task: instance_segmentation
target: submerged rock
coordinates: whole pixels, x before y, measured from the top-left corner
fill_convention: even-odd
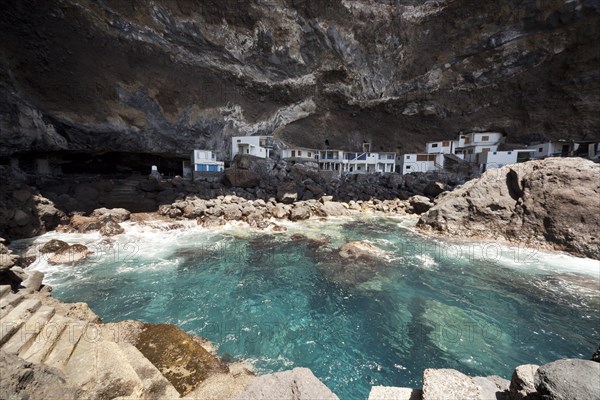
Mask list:
[[[72,265],[82,261],[87,258],[92,251],[88,249],[85,245],[75,244],[65,248],[58,251],[48,259],[48,263],[53,265],[64,264],[68,264]]]
[[[540,398],[544,400],[600,400],[600,364],[592,361],[575,359],[563,359],[540,366],[537,371],[535,378],[535,387]]]
[[[346,259],[371,258],[381,258],[387,255],[387,252],[368,242],[364,241],[356,241],[354,242],[350,242],[343,245],[339,248],[339,254],[342,258]]]
[[[61,240],[56,239],[52,239],[41,247],[40,252],[43,253],[52,253],[60,251],[70,246],[69,245],[69,244]]]

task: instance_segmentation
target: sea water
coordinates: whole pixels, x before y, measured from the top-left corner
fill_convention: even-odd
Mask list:
[[[414,230],[414,219],[363,217],[351,219],[315,220],[288,225],[285,233],[259,232],[234,224],[222,229],[191,228],[165,232],[160,226],[125,224],[128,232],[107,242],[97,234],[47,234],[34,240],[39,246],[53,237],[86,244],[96,252],[82,264],[49,266],[41,256],[31,267],[43,271],[55,297],[67,302],[85,301],[105,322],[134,319],[150,323],[172,323],[189,332],[210,339],[218,348],[218,354],[228,360],[248,360],[260,374],[306,366],[342,399],[366,398],[372,385],[421,387],[424,368],[453,368],[470,375],[499,375],[509,379],[515,366],[526,363],[543,363],[562,358],[588,358],[600,342],[600,267],[598,261],[492,243],[454,243],[424,237]],[[374,257],[350,261],[339,256],[338,249],[344,243],[361,240],[371,243],[384,251]]]

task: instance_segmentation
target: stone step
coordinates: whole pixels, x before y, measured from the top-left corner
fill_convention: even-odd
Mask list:
[[[150,399],[176,399],[181,396],[174,387],[162,374],[137,348],[130,344],[122,342],[119,345],[123,353],[141,381],[144,389],[145,398]]]
[[[117,343],[104,340],[90,340],[95,333],[86,336],[79,341],[63,370],[69,383],[76,387],[85,388],[87,398],[104,398],[107,394],[107,388],[119,388],[118,392],[111,392],[110,395],[114,397],[133,399],[144,399],[144,386],[140,379]]]
[[[15,306],[22,301],[23,297],[23,293],[19,292],[17,293],[10,293],[4,297],[3,296],[0,300],[0,318],[3,318],[6,314],[7,313],[3,314],[2,311],[9,307],[13,307]]]
[[[55,313],[55,308],[46,305],[42,305],[28,320],[24,322],[17,332],[13,334],[9,340],[2,346],[2,350],[7,353],[16,355],[28,349],[31,345],[38,337],[40,333]],[[39,340],[43,340],[41,336]]]
[[[8,313],[14,309],[14,306],[10,305],[6,305],[4,308],[0,308],[0,319],[4,318]]]
[[[4,317],[0,321],[0,347],[22,326],[25,321],[29,319],[32,314],[41,306],[41,301],[36,299],[27,299],[22,301]]]
[[[0,298],[4,297],[6,295],[11,292],[11,286],[9,285],[0,285]]]
[[[53,347],[49,352],[43,361],[43,363],[49,366],[63,370],[79,341],[87,328],[88,322],[76,320],[69,318],[64,329]]]
[[[19,356],[27,361],[38,364],[41,364],[45,358],[53,349],[57,343],[69,320],[69,319],[58,314],[55,314],[44,328],[30,347],[25,351],[20,353]]]

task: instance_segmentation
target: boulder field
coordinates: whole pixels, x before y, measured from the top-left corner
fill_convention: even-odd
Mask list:
[[[567,252],[577,256],[600,259],[600,164],[579,158],[548,158],[548,159],[511,165],[487,171],[479,178],[468,182],[451,192],[443,193],[435,199],[435,205],[419,218],[418,226],[424,230],[434,231],[446,236],[506,241],[534,247],[548,248]]]

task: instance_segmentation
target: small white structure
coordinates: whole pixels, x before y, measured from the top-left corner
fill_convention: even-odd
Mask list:
[[[250,155],[262,158],[270,158],[272,153],[273,141],[273,136],[237,136],[232,138],[231,155],[232,160],[237,154],[243,154]]]
[[[152,165],[151,168],[150,178],[152,179],[161,180],[162,178],[159,172],[158,173],[158,168],[156,165]]]
[[[444,156],[442,153],[438,154],[418,154],[415,153],[411,154],[404,154],[398,157],[397,164],[397,172],[404,175],[416,172],[441,171],[443,169],[444,161]]]
[[[191,161],[192,165],[193,172],[222,172],[224,169],[224,162],[220,161],[217,161],[216,155],[209,150],[194,150]]]
[[[425,152],[429,154],[454,154],[455,149],[459,143],[458,140],[442,140],[444,141],[430,142],[426,143]]]
[[[396,158],[396,153],[388,152],[384,152],[382,153],[378,153],[378,159],[377,163],[376,172],[385,173],[389,173],[394,172],[395,168]]]
[[[529,149],[534,150],[533,157],[537,159],[548,157],[569,156],[575,150],[573,142],[559,141],[551,141],[544,143],[538,143],[532,144],[527,147]]]
[[[455,142],[454,154],[460,154],[464,155],[464,159],[471,162],[475,162],[476,155],[477,153],[492,152],[496,151],[503,138],[502,133],[494,132],[483,132],[479,133],[460,134],[456,144]]]
[[[343,169],[343,164],[344,152],[341,150],[319,150],[319,169],[327,171],[337,171],[340,176]]]
[[[281,150],[281,155],[282,159],[293,161],[314,161],[318,160],[319,152],[313,149],[301,148],[296,147],[294,148],[286,148]]]
[[[490,169],[499,168],[503,166],[520,162],[528,161],[531,157],[534,151],[529,149],[522,150],[500,151],[477,153],[476,162],[480,167],[480,171],[483,172]]]
[[[378,153],[362,152],[344,152],[343,155],[342,166],[343,164],[343,172],[352,174],[363,173],[372,173],[377,172],[376,170],[378,159]]]

